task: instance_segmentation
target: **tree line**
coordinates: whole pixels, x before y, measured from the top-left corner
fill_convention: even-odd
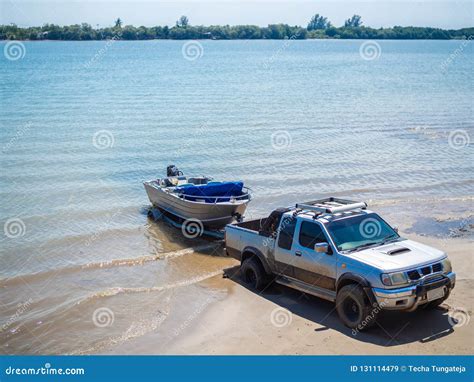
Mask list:
[[[118,39],[127,40],[141,40],[164,39],[180,40],[199,39],[227,40],[238,39],[321,39],[329,38],[342,39],[471,39],[474,34],[474,27],[455,30],[449,30],[427,27],[406,27],[396,26],[389,28],[373,28],[364,26],[360,15],[354,15],[345,21],[343,26],[336,27],[324,16],[316,14],[310,20],[306,27],[283,24],[271,24],[265,27],[261,27],[253,25],[195,26],[190,24],[189,19],[185,16],[181,16],[174,26],[156,26],[152,27],[125,25],[119,17],[112,27],[94,28],[89,24],[85,23],[66,26],[61,26],[53,24],[46,24],[40,27],[30,27],[22,28],[15,25],[0,25],[0,40],[78,40],[76,41]]]

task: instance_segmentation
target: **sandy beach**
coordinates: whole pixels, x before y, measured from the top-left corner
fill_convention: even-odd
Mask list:
[[[354,333],[340,322],[332,303],[310,296],[304,295],[287,287],[273,285],[262,293],[257,293],[243,286],[238,275],[238,264],[225,270],[229,278],[218,275],[202,283],[203,287],[217,289],[226,292],[224,297],[189,315],[184,329],[175,335],[172,340],[163,341],[166,324],[155,332],[116,347],[110,352],[121,354],[308,354],[471,354],[473,350],[473,338],[471,318],[473,305],[472,244],[469,240],[461,239],[446,240],[409,235],[405,236],[448,251],[457,275],[457,285],[450,297],[440,308],[430,311],[421,310],[411,313],[383,313],[376,326],[367,332]]]
[[[457,275],[457,283],[450,297],[435,311],[422,310],[411,313],[395,312],[382,312],[375,327],[366,332],[354,333],[340,322],[333,303],[275,284],[260,293],[247,289],[239,277],[239,262],[225,255],[223,243],[201,239],[184,240],[180,231],[162,222],[147,220],[145,229],[114,238],[114,244],[105,235],[87,246],[71,245],[69,250],[82,263],[71,263],[57,270],[4,280],[0,285],[0,293],[14,301],[4,313],[7,318],[0,333],[1,350],[6,354],[471,354],[473,350],[472,318],[473,300],[472,229],[471,198],[445,199],[441,202],[432,198],[412,203],[408,200],[368,201],[391,225],[399,227],[402,236],[443,250],[448,254]],[[52,288],[53,285],[65,285],[65,288]],[[94,260],[99,253],[103,261]]]

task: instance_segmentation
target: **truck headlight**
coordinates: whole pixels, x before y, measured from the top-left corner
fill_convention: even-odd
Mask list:
[[[443,272],[445,273],[449,273],[452,272],[452,268],[450,260],[447,258],[441,262],[443,268]]]
[[[406,273],[404,272],[393,272],[395,273],[386,274],[382,274],[381,276],[381,280],[384,285],[391,286],[404,284],[408,283],[408,279]]]

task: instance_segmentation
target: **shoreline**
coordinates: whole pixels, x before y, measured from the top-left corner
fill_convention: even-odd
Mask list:
[[[369,41],[405,41],[403,42],[412,41],[460,41],[460,42],[473,40],[472,35],[467,38],[451,38],[447,39],[425,38],[412,38],[408,39],[398,38],[360,38],[315,38],[295,39],[287,38],[275,39],[269,38],[247,39],[207,39],[203,38],[175,39],[164,38],[144,39],[117,39],[113,38],[103,39],[79,40],[43,39],[0,39],[0,42],[18,41],[27,42],[85,42],[83,43],[103,41],[105,42],[114,41],[128,42],[149,41],[179,41],[183,42],[192,41],[200,41],[198,42],[207,41],[217,42],[226,41]]]
[[[387,353],[438,354],[450,349],[463,354],[469,352],[470,333],[463,327],[452,329],[449,320],[455,308],[460,308],[472,315],[474,285],[472,271],[473,218],[471,213],[472,197],[458,197],[445,199],[441,209],[439,200],[396,200],[368,201],[375,211],[385,217],[390,224],[398,226],[403,236],[446,251],[449,255],[458,279],[457,284],[443,311],[385,314],[383,328],[355,335],[341,324],[332,303],[311,296],[303,297],[292,289],[276,285],[261,295],[245,288],[237,277],[228,280],[221,275],[226,271],[232,273],[238,270],[239,262],[225,256],[220,248],[205,250],[210,242],[195,242],[183,243],[179,232],[165,224],[150,223],[148,234],[169,239],[169,243],[156,252],[134,259],[128,252],[121,255],[114,250],[110,257],[97,258],[93,254],[102,252],[109,241],[100,242],[90,248],[91,259],[82,270],[76,267],[74,272],[59,272],[55,278],[59,282],[78,284],[91,293],[50,293],[65,304],[74,303],[70,310],[55,309],[50,315],[44,315],[38,308],[37,301],[27,307],[25,326],[38,338],[55,336],[57,343],[49,351],[41,345],[31,349],[22,345],[22,338],[28,338],[29,332],[13,324],[3,338],[10,354],[28,354],[43,351],[53,354],[65,353],[72,354],[339,354],[342,350],[348,354],[370,354]],[[95,328],[91,319],[94,311],[106,307],[115,313],[115,323],[109,329]],[[62,342],[61,336],[52,332],[53,322],[60,329],[81,337],[86,329],[91,333],[78,343]],[[291,312],[292,324],[281,328],[272,326],[271,315],[274,310],[280,315],[287,310]],[[16,291],[12,301],[25,302],[30,296],[30,289],[4,285],[3,292]],[[401,345],[387,344],[391,339],[387,333],[395,334],[403,328]],[[142,242],[143,237],[139,233],[134,248],[141,248],[149,243],[154,248],[158,241]],[[40,278],[31,284],[40,289],[47,286],[49,278]],[[89,283],[96,278],[103,280],[88,287]],[[63,322],[73,322],[78,326],[69,327]],[[264,207],[258,215],[263,216],[268,212]],[[448,338],[433,341],[432,336]],[[15,314],[13,306],[7,318]],[[406,323],[410,324],[408,328],[401,327]]]
[[[307,296],[285,286],[273,285],[261,294],[248,289],[242,285],[238,277],[225,278],[217,276],[203,282],[201,286],[212,289],[226,290],[225,297],[206,305],[186,326],[178,336],[164,345],[159,342],[160,330],[109,350],[104,354],[145,354],[252,355],[275,355],[282,354],[305,355],[342,354],[346,355],[405,354],[472,354],[473,335],[469,328],[468,321],[472,315],[474,296],[474,279],[472,275],[472,256],[469,252],[473,242],[467,239],[443,239],[422,237],[417,235],[403,235],[409,238],[449,251],[450,258],[457,273],[457,285],[449,299],[437,309],[430,311],[419,310],[411,313],[399,312],[383,312],[379,320],[380,327],[375,326],[366,332],[354,333],[340,322],[333,303],[311,296]],[[468,316],[453,327],[453,316],[465,311]],[[236,266],[226,269],[231,274],[236,274],[239,264],[235,262]]]

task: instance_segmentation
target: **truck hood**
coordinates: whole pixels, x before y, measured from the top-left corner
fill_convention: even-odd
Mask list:
[[[411,240],[403,240],[386,244],[381,246],[369,248],[346,255],[351,258],[371,266],[382,270],[385,272],[389,272],[405,270],[416,268],[438,261],[446,257],[446,254],[442,251]]]

